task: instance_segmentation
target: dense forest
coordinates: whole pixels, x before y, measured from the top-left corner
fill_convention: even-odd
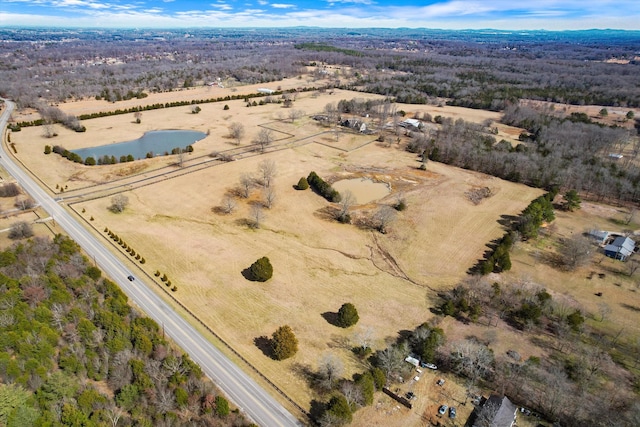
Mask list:
[[[0,426],[157,426],[200,425],[206,426],[249,425],[240,414],[230,409],[228,402],[205,377],[198,366],[168,342],[157,324],[131,308],[126,297],[114,283],[102,277],[99,269],[88,264],[76,243],[58,234],[54,239],[36,238],[19,243],[0,253]]]

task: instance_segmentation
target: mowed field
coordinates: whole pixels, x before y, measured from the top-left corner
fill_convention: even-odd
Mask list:
[[[86,121],[87,132],[79,135],[57,127],[59,136],[50,140],[41,137],[39,128],[27,128],[11,136],[18,150],[17,157],[53,191],[59,193],[55,186],[68,186],[63,197],[99,190],[115,180],[130,185],[116,189],[128,197],[130,204],[122,215],[109,212],[110,196],[74,203],[74,209],[102,236],[105,226],[117,234],[146,259],[146,264],[132,263],[132,271],[142,267],[150,276],[159,269],[179,288],[173,295],[301,406],[308,408],[314,396],[302,372],[315,369],[322,356],[330,352],[344,359],[348,374],[364,369],[350,351],[356,332],[371,328],[374,349],[384,348],[401,330],[412,329],[434,315],[428,309],[438,303],[436,292],[456,284],[485,252],[487,244],[505,233],[498,221],[501,215],[518,215],[542,191],[464,170],[430,162],[426,171],[419,171],[417,157],[403,150],[403,145],[380,146],[373,136],[343,134],[337,140],[307,116],[294,122],[278,119],[288,111],[277,105],[246,108],[242,101],[231,101],[226,112],[221,104],[203,104],[201,114],[191,114],[188,106],[142,113],[142,124],[134,124],[132,114]],[[241,145],[247,146],[262,126],[269,126],[282,135],[274,144],[278,151],[242,155],[236,160],[167,179],[158,178],[140,185],[140,179],[179,170],[171,156],[118,165],[86,167],[43,152],[44,144],[58,144],[70,149],[138,138],[147,129],[181,129],[210,130],[210,135],[198,144],[184,167],[207,160],[210,152],[235,148],[228,137],[228,125],[235,120],[246,125],[247,135]],[[312,170],[330,182],[343,178],[366,177],[389,184],[392,193],[377,202],[353,207],[352,217],[365,218],[380,205],[395,203],[399,195],[406,198],[408,209],[399,213],[386,234],[354,225],[341,224],[329,217],[330,204],[309,190],[299,192],[292,187]],[[265,218],[258,230],[248,227],[252,203],[262,203],[262,188],[256,185],[248,199],[237,198],[237,209],[229,215],[217,213],[223,197],[237,186],[243,173],[257,174],[259,163],[271,159],[278,169],[273,185],[278,196],[272,209],[265,209]],[[284,323],[291,326],[299,341],[299,354],[283,362],[272,361],[255,344],[256,337],[269,336]],[[338,91],[332,95],[301,94],[293,106],[309,114],[320,113],[326,103],[370,95]],[[330,325],[322,314],[335,313],[344,302],[353,302],[361,317],[356,327],[346,330]],[[249,282],[241,272],[261,256],[268,256],[274,267],[274,277],[266,283]],[[476,187],[490,187],[493,196],[474,206],[464,194]],[[468,110],[467,119],[479,122],[498,119],[498,114]],[[462,116],[466,109],[441,107],[440,115]],[[414,106],[400,106],[411,114]]]

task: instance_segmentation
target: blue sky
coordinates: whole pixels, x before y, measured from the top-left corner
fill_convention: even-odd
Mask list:
[[[577,29],[606,28],[640,30],[640,0],[437,0],[213,0],[209,1],[185,0],[0,0],[0,26],[22,25],[88,27],[165,28],[188,27],[278,27],[301,26],[340,27],[360,28],[365,27],[419,27],[453,29],[473,29],[490,28],[510,30],[529,29],[566,30]]]

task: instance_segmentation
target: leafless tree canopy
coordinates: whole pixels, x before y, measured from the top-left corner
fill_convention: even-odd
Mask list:
[[[230,195],[226,195],[228,196],[225,196],[222,202],[221,206],[224,213],[228,214],[232,213],[235,209],[237,205],[235,199]]]
[[[239,145],[245,134],[245,128],[243,124],[238,122],[233,122],[229,127],[229,133],[231,137],[235,142],[236,145]]]
[[[13,224],[10,229],[9,234],[9,238],[13,240],[17,240],[32,237],[34,233],[33,232],[32,226],[28,223],[24,221],[20,221]]]
[[[129,202],[129,200],[127,196],[120,194],[113,196],[111,200],[111,205],[109,206],[109,210],[114,213],[120,213],[124,211],[127,206]]]
[[[263,186],[267,188],[271,186],[272,181],[275,176],[277,172],[276,161],[269,159],[261,161],[258,167],[259,171],[262,181]]]
[[[251,221],[251,226],[256,229],[260,227],[265,217],[263,209],[259,204],[253,204],[250,211],[251,217],[252,223]]]
[[[255,143],[260,147],[260,151],[264,152],[265,148],[273,142],[274,138],[273,132],[270,129],[262,128],[258,134]]]
[[[243,173],[241,176],[240,181],[240,186],[242,197],[247,198],[249,197],[251,189],[253,188],[255,181],[255,180],[252,175],[247,173]]]
[[[15,207],[21,210],[26,210],[31,209],[35,206],[35,202],[32,198],[28,197],[24,197],[20,198],[16,198],[16,200],[14,204]]]
[[[350,190],[347,190],[341,193],[340,192],[341,198],[338,204],[338,210],[336,216],[337,219],[342,222],[348,222],[348,213],[350,208],[356,203],[356,199],[354,195]]]

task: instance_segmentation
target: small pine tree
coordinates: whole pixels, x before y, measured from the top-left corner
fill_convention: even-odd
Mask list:
[[[230,411],[229,404],[227,400],[222,396],[218,394],[215,399],[216,414],[221,417],[225,417],[229,415]]]
[[[307,181],[306,177],[301,177],[296,186],[296,189],[299,190],[307,190],[309,187],[308,181]]]
[[[249,268],[249,275],[251,279],[255,281],[264,282],[268,280],[272,277],[273,273],[273,268],[268,258],[266,257],[262,257],[252,264]]]
[[[338,312],[338,317],[337,322],[338,326],[345,328],[355,325],[359,321],[359,317],[356,307],[351,303],[346,303],[341,306]]]
[[[279,328],[273,333],[271,342],[273,355],[276,360],[283,360],[293,356],[298,351],[298,341],[289,325],[284,325]]]

